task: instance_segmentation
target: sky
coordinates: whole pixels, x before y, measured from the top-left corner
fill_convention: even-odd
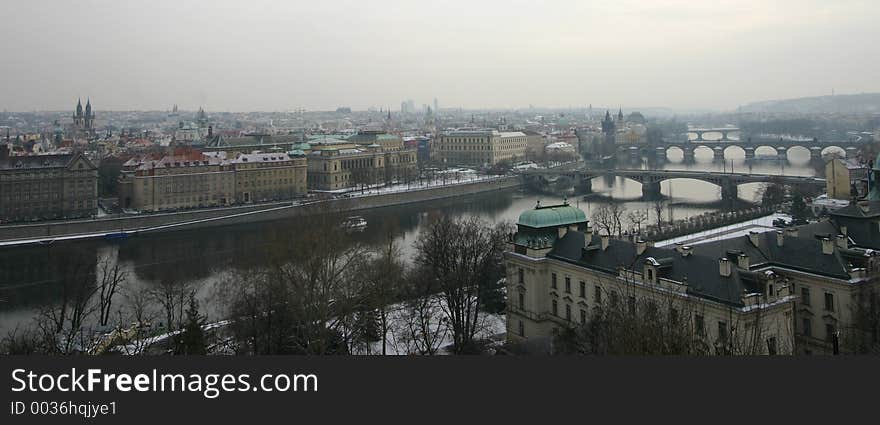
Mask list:
[[[880,3],[875,0],[600,0],[454,0],[432,1],[402,0],[220,0],[206,1],[184,0],[3,0],[0,10],[0,109],[12,111],[72,109],[78,97],[90,97],[96,110],[168,110],[175,103],[183,110],[238,111],[332,110],[338,107],[399,109],[401,101],[412,98],[417,105],[430,104],[437,98],[441,108],[495,108],[608,106],[727,110],[752,101],[846,93],[880,92]]]

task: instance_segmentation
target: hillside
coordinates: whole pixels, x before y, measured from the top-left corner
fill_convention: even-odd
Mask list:
[[[739,108],[741,112],[801,113],[880,113],[880,93],[865,93],[859,94],[809,97],[790,99],[763,101],[750,103]]]

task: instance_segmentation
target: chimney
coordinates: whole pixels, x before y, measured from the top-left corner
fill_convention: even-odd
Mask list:
[[[740,253],[737,259],[738,263],[738,267],[745,270],[748,270],[750,266],[750,259],[748,255],[744,253]]]
[[[840,225],[840,233],[845,236],[848,236],[847,229],[848,231],[847,226],[842,225],[841,227]]]
[[[834,243],[831,238],[825,237],[821,239],[822,251],[823,254],[828,255],[833,254],[834,250]]]
[[[607,249],[610,241],[610,236],[608,235],[601,235],[601,248],[604,252]]]
[[[758,247],[759,245],[759,239],[758,241],[759,232],[755,231],[750,231],[748,236],[750,241],[753,246]]]
[[[682,257],[687,257],[692,254],[692,247],[688,246],[682,246],[680,250]]]
[[[567,227],[563,226],[558,228],[558,238],[560,239],[564,237],[567,232]]]
[[[731,274],[731,261],[726,258],[720,258],[719,261],[719,271],[721,276],[724,277],[729,277]]]
[[[791,227],[786,229],[787,235],[789,237],[798,237],[798,228],[796,227]]]
[[[782,247],[784,244],[784,232],[780,230],[777,230],[776,232],[777,246]]]
[[[841,234],[838,234],[836,238],[837,247],[841,249],[847,249],[848,247],[848,239],[845,235]]]
[[[636,247],[637,255],[640,255],[646,250],[647,246],[647,242],[640,238],[635,242]]]

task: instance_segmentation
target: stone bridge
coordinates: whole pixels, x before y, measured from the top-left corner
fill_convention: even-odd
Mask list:
[[[824,151],[829,148],[837,148],[845,152],[847,158],[857,157],[859,149],[864,143],[856,141],[824,141],[816,140],[756,139],[749,138],[745,140],[734,140],[730,139],[712,140],[666,141],[652,145],[623,143],[616,145],[618,155],[623,156],[629,155],[638,157],[644,153],[651,153],[662,158],[666,156],[669,149],[677,148],[683,152],[685,159],[693,159],[695,150],[702,147],[708,148],[712,150],[716,159],[723,159],[725,150],[732,146],[740,148],[745,152],[745,159],[751,159],[755,157],[755,152],[758,148],[767,147],[776,150],[779,159],[786,159],[790,148],[801,147],[810,151],[811,158],[820,159]]]
[[[738,186],[742,184],[776,182],[787,185],[802,185],[825,186],[825,179],[813,177],[769,175],[757,174],[667,170],[597,169],[587,170],[583,169],[571,170],[548,170],[533,169],[520,172],[523,179],[545,179],[555,176],[568,176],[578,183],[583,190],[589,192],[592,188],[592,179],[601,176],[612,176],[623,177],[641,183],[644,199],[657,199],[660,195],[660,183],[665,180],[680,179],[690,179],[709,182],[722,188],[722,200],[729,201],[736,199],[738,195]]]
[[[702,141],[707,140],[703,137],[705,133],[719,133],[723,136],[719,141],[725,141],[736,140],[728,138],[730,133],[739,133],[742,131],[738,128],[726,127],[724,128],[692,128],[687,130],[686,134],[693,134],[697,136],[695,139],[691,139],[691,141]]]

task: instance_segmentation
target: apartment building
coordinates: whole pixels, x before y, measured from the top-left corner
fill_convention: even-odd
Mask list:
[[[440,159],[449,165],[491,166],[505,161],[514,162],[524,159],[528,143],[528,136],[521,132],[501,132],[494,130],[458,130],[443,134],[439,137],[438,152]]]
[[[671,306],[691,330],[695,340],[707,353],[723,352],[733,344],[743,344],[748,340],[753,354],[788,354],[793,352],[795,343],[792,325],[795,298],[785,277],[772,273],[759,273],[739,268],[737,258],[702,255],[690,247],[660,248],[643,241],[632,242],[593,234],[583,211],[566,203],[558,205],[539,206],[520,215],[515,234],[505,255],[508,300],[507,319],[507,336],[510,343],[541,351],[552,351],[554,337],[564,329],[585,325],[597,309],[621,309],[634,313],[640,308]]]
[[[229,160],[224,153],[204,154],[193,149],[170,155],[137,157],[125,162],[119,181],[120,191],[120,205],[124,208],[146,211],[157,211],[190,208],[214,207],[236,204],[288,199],[306,194],[306,167],[305,158],[282,153],[265,153],[237,154]]]
[[[97,215],[97,169],[90,160],[80,153],[27,155],[11,156],[8,144],[0,144],[0,221],[11,222],[90,217]]]

